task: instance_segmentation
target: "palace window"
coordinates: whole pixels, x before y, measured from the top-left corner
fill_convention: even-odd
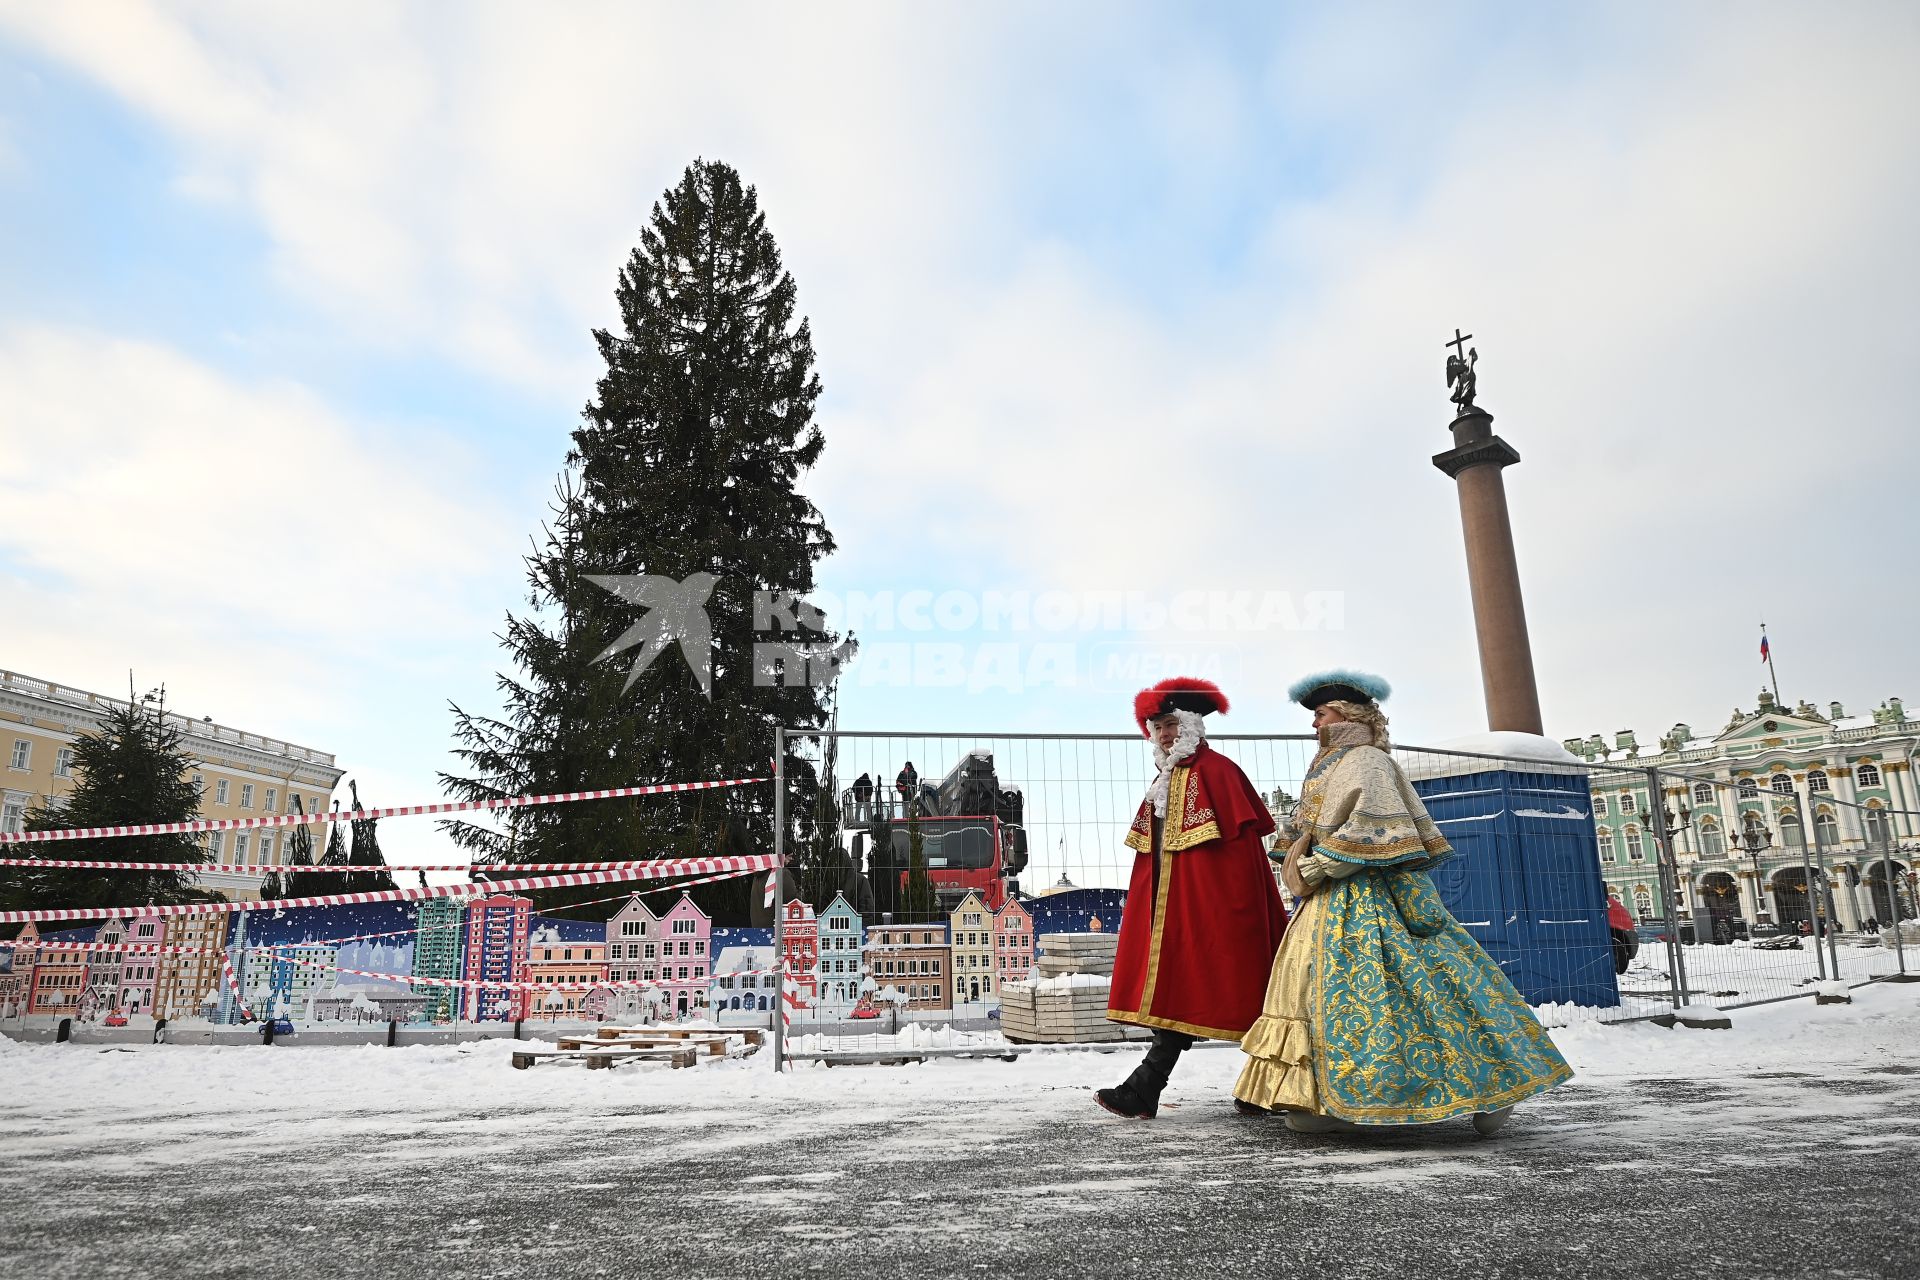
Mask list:
[[[1876,765],[1869,763],[1863,763],[1857,767],[1856,778],[1858,785],[1864,788],[1882,786],[1880,771]]]
[[[1793,795],[1795,790],[1791,776],[1787,773],[1781,772],[1773,775],[1769,783],[1770,788],[1774,793],[1784,795]]]
[[[278,796],[277,788],[267,788],[264,794],[264,810],[268,813],[278,813]]]
[[[1804,834],[1798,817],[1791,813],[1785,813],[1779,816],[1779,827],[1783,845],[1790,850],[1798,850],[1804,846]]]
[[[249,837],[244,833],[236,833],[234,837],[234,860],[238,863],[245,863],[248,857],[249,843]]]
[[[215,803],[223,806],[229,803],[230,782],[224,779],[216,781],[216,790]]]
[[[1608,801],[1605,796],[1595,795],[1593,799],[1593,817],[1598,818],[1604,818],[1609,816],[1610,812]]]
[[[0,809],[0,832],[11,833],[20,833],[24,828],[25,803],[16,801],[6,803]]]
[[[32,744],[30,740],[16,739],[13,744],[10,762],[13,769],[24,770],[29,767]]]
[[[1748,776],[1738,779],[1737,789],[1739,796],[1743,798],[1753,798],[1758,796],[1758,789],[1757,782],[1752,777]]]
[[[1712,784],[1700,783],[1693,787],[1693,797],[1696,805],[1713,803],[1715,798]]]
[[[1600,828],[1596,833],[1601,861],[1605,863],[1612,863],[1616,861],[1615,847],[1613,833],[1606,828]]]
[[[1624,815],[1636,813],[1636,805],[1634,795],[1627,793],[1622,793],[1619,797],[1619,812]]]
[[[1720,857],[1725,855],[1725,843],[1718,825],[1709,820],[1702,823],[1700,834],[1701,856],[1706,857]]]
[[[251,810],[253,808],[254,784],[246,783],[241,786],[239,808]]]
[[[1890,827],[1887,814],[1883,810],[1876,808],[1870,808],[1864,813],[1865,832],[1870,847],[1884,850],[1890,843]]]
[[[1650,920],[1653,916],[1653,898],[1650,888],[1645,885],[1635,885],[1633,891],[1636,911],[1642,920]]]
[[[264,864],[271,862],[274,843],[274,836],[265,832],[259,835],[259,861]]]
[[[1830,792],[1830,785],[1828,775],[1821,771],[1816,770],[1808,772],[1807,779],[1807,787],[1810,792]]]
[[[56,777],[71,778],[71,765],[74,755],[72,748],[60,748],[57,752],[54,772]]]
[[[1816,840],[1819,846],[1831,848],[1837,844],[1838,832],[1836,820],[1832,813],[1822,812],[1816,816],[1815,824]]]
[[[1645,854],[1642,844],[1640,831],[1636,826],[1628,825],[1624,832],[1628,861],[1645,861]]]

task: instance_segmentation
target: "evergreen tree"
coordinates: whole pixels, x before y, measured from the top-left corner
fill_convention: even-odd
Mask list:
[[[378,820],[370,818],[355,818],[350,823],[350,848],[347,858],[349,866],[374,869],[349,872],[347,880],[349,886],[344,892],[373,892],[393,889],[397,887],[388,870],[378,844],[376,829]],[[358,811],[364,809],[357,790],[357,782],[350,780],[349,787],[353,810]]]
[[[67,828],[192,821],[200,817],[199,794],[190,776],[195,762],[184,748],[184,733],[165,713],[164,697],[152,703],[131,699],[126,706],[108,706],[98,732],[79,738],[73,746],[74,788],[57,802],[45,797],[26,814],[25,829],[32,832]],[[58,860],[163,862],[182,864],[180,871],[132,872],[21,868],[0,878],[0,906],[10,910],[180,904],[207,900],[215,895],[198,887],[188,867],[210,861],[199,835],[183,834],[117,837],[11,847],[20,856]]]
[[[512,669],[498,678],[505,709],[496,717],[452,707],[463,774],[441,776],[452,793],[470,802],[531,793],[767,775],[777,728],[823,724],[825,691],[756,651],[755,592],[800,596],[814,588],[815,564],[835,547],[820,513],[797,488],[798,475],[818,460],[825,442],[812,416],[820,391],[808,322],[795,316],[796,292],[751,188],[726,164],[697,160],[655,206],[614,290],[621,324],[594,334],[605,368],[573,440],[546,526],[526,560],[529,613],[508,618],[502,639]],[[478,862],[542,862],[769,852],[773,844],[771,792],[764,786],[511,810],[496,825],[454,821],[443,825]],[[705,690],[674,644],[641,669],[622,637],[651,612],[592,580],[597,576],[654,575],[685,584],[713,583],[704,608],[711,625],[711,684]],[[816,763],[791,750],[786,765],[790,850],[807,849],[818,819]],[[695,890],[703,907],[724,922],[741,922],[760,897],[744,879]],[[821,626],[786,638],[823,654],[839,642]]]
[[[263,883],[260,895],[262,902],[309,896],[316,892],[314,884],[318,878],[312,875],[286,874],[276,871],[270,873]],[[292,826],[284,841],[287,866],[313,866],[313,842],[310,823]],[[304,805],[298,793],[290,796],[289,813],[304,814]]]
[[[309,861],[306,865],[342,868],[339,872],[313,873],[287,877],[292,883],[290,896],[303,897],[328,895],[350,892],[351,874],[345,870],[351,862],[344,834],[345,823],[329,820],[326,848],[317,862]],[[312,837],[304,826],[301,830],[305,837],[304,854],[311,860]],[[333,812],[339,812],[337,802]]]

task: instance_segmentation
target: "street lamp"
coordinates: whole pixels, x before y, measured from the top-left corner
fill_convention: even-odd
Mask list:
[[[1737,838],[1739,846],[1751,860],[1753,871],[1753,891],[1755,903],[1755,925],[1770,924],[1770,920],[1765,919],[1764,899],[1761,895],[1760,853],[1772,845],[1771,835],[1752,812],[1748,811],[1743,817],[1743,828]]]

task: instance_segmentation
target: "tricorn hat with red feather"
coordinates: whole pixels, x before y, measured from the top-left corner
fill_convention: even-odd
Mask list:
[[[1207,680],[1190,677],[1171,677],[1135,694],[1134,705],[1136,722],[1144,737],[1148,733],[1147,722],[1175,710],[1188,710],[1204,715],[1214,712],[1226,713],[1229,709],[1228,699],[1216,685]]]

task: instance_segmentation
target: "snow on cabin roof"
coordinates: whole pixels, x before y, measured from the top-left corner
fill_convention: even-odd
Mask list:
[[[750,944],[723,948],[716,956],[712,968],[712,976],[724,976],[744,970],[764,969],[772,967],[775,961],[774,947]]]

